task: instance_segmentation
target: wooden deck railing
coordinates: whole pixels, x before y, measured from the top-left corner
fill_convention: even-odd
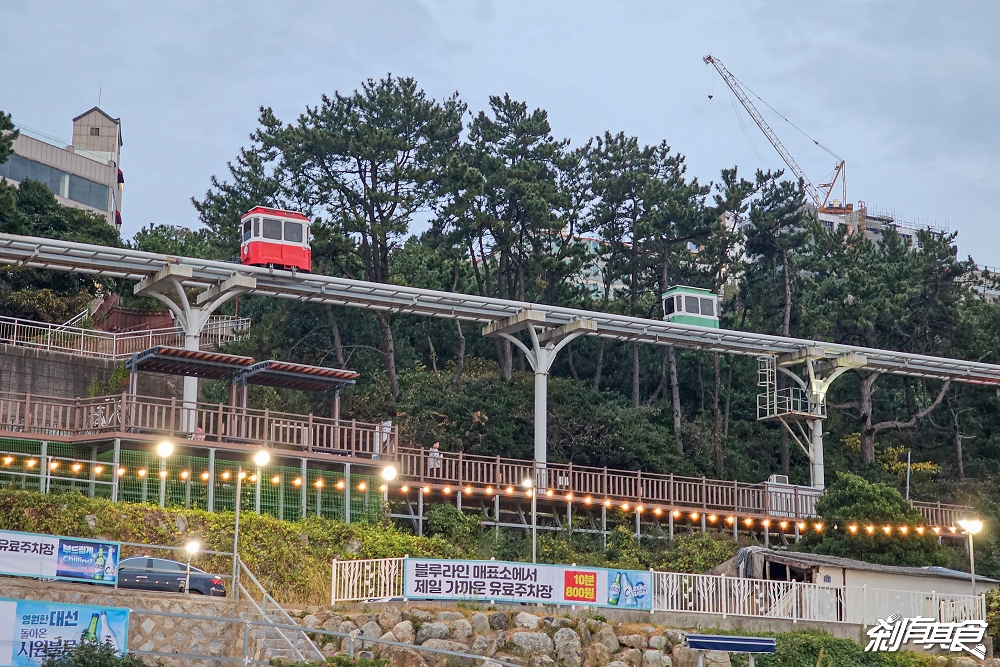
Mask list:
[[[47,435],[67,438],[122,433],[161,435],[192,439],[200,427],[205,441],[263,445],[268,447],[368,459],[396,460],[400,481],[459,488],[471,486],[480,491],[491,486],[499,493],[524,492],[523,481],[531,478],[540,490],[573,502],[624,503],[691,512],[772,518],[802,519],[815,516],[816,501],[824,492],[809,487],[763,483],[750,483],[554,463],[536,469],[533,461],[445,452],[433,457],[427,449],[398,447],[398,426],[360,422],[203,403],[186,408],[180,400],[122,395],[67,399],[0,392],[0,433]],[[911,501],[931,526],[951,527],[974,511],[969,506]]]
[[[440,456],[432,456],[427,449],[400,448],[397,456],[400,476],[403,480],[436,486],[449,485],[458,489],[468,486],[476,488],[492,487],[503,496],[509,488],[514,493],[524,493],[523,481],[533,478],[538,488],[574,502],[592,502],[595,506],[609,500],[618,506],[622,503],[689,512],[723,514],[744,517],[803,519],[816,516],[815,505],[824,492],[810,487],[765,483],[748,483],[633,471],[626,471],[551,462],[536,471],[533,461],[442,452]],[[958,519],[972,514],[972,507],[915,502],[911,505],[920,511],[931,526],[954,527]]]
[[[69,399],[0,392],[0,431],[72,438],[113,433],[156,434],[209,441],[255,444],[269,447],[365,458],[394,458],[397,447],[397,427],[384,424],[373,424],[264,410],[238,408],[222,404],[199,403],[186,408],[180,400],[133,396],[127,394],[76,399]]]

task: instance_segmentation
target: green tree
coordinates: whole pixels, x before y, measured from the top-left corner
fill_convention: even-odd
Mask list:
[[[316,221],[317,226],[330,225],[330,235],[352,240],[342,248],[356,255],[366,281],[388,283],[391,279],[390,257],[407,235],[410,222],[416,213],[429,208],[436,191],[434,184],[458,142],[464,106],[455,95],[440,102],[430,99],[412,78],[387,77],[378,81],[369,79],[354,94],[325,96],[317,107],[308,107],[295,124],[285,127],[264,145],[277,149],[280,159],[277,176],[287,196],[330,217]],[[396,355],[390,314],[379,311],[376,316],[381,339],[381,352],[394,399],[400,392],[396,368]]]
[[[19,131],[15,129],[11,114],[0,111],[0,164],[5,163],[13,152],[13,145],[14,141],[19,135]]]
[[[82,642],[70,650],[46,658],[42,663],[42,667],[148,667],[146,663],[137,655],[130,653],[121,653],[109,644],[101,644],[94,642]],[[158,665],[163,664],[157,661]]]
[[[118,233],[105,219],[77,209],[60,205],[51,191],[42,182],[26,179],[16,188],[0,182],[0,232],[21,234],[118,247],[122,246]],[[82,311],[99,291],[110,291],[114,282],[78,274],[46,271],[6,265],[0,268],[0,311],[9,316],[52,322],[62,322]]]
[[[916,529],[925,522],[919,511],[912,508],[897,490],[880,483],[872,483],[858,476],[847,473],[838,473],[836,479],[817,502],[816,511],[824,519],[825,529],[821,534],[810,533],[799,546],[804,550],[882,564],[907,566],[948,565],[948,558],[932,532],[926,530],[923,535]],[[903,535],[899,530],[899,526],[907,526],[909,530]]]

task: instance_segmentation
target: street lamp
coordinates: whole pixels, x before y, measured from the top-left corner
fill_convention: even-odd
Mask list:
[[[983,521],[976,519],[963,519],[958,522],[959,526],[963,529],[968,536],[968,542],[970,562],[970,569],[972,589],[972,596],[976,597],[975,569],[974,562],[974,542],[973,537],[981,531],[983,527]]]
[[[261,497],[261,485],[262,473],[261,469],[267,465],[270,461],[270,455],[264,448],[255,453],[253,460],[256,466],[256,470],[254,508],[256,514],[260,515]]]
[[[161,508],[165,507],[166,491],[166,478],[167,474],[166,467],[166,460],[174,451],[174,445],[169,441],[166,440],[159,443],[156,448],[157,455],[160,457],[160,475],[159,505]]]
[[[532,547],[532,562],[534,565],[537,561],[537,524],[536,501],[536,494],[534,491],[534,483],[531,478],[527,478],[522,482],[522,486],[528,489],[531,496],[531,519],[532,523],[531,527]]]
[[[185,594],[189,594],[190,584],[191,562],[192,557],[196,555],[200,550],[201,546],[199,542],[195,541],[191,541],[186,544],[185,549],[188,553],[185,585]]]

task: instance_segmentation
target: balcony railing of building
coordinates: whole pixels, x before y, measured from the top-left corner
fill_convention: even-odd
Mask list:
[[[180,400],[122,395],[69,399],[0,392],[0,434],[88,442],[125,435],[174,437],[198,441],[254,445],[297,452],[308,452],[360,459],[396,460],[400,483],[472,492],[503,497],[524,494],[523,481],[535,477],[543,502],[567,502],[598,507],[608,501],[619,507],[626,503],[653,513],[657,510],[718,515],[718,526],[735,517],[800,520],[816,516],[815,505],[822,492],[810,487],[765,483],[753,483],[574,465],[570,463],[548,463],[540,470],[529,460],[445,452],[433,456],[428,449],[399,447],[398,426],[237,407],[224,404],[199,403],[186,408]],[[974,512],[969,506],[911,501],[930,526],[941,527],[946,535],[954,531],[958,521]]]
[[[0,316],[0,344],[4,344],[69,354],[79,356],[122,361],[141,351],[157,345],[184,347],[184,334],[182,329],[175,327],[114,333],[59,324],[46,323]],[[250,319],[245,317],[215,316],[209,320],[202,332],[200,342],[201,349],[214,349],[226,343],[240,340],[246,336],[250,328]]]
[[[339,420],[311,415],[301,415],[218,404],[199,403],[186,407],[180,400],[135,396],[127,394],[74,399],[59,398],[0,392],[0,431],[22,435],[33,434],[40,439],[87,440],[133,435],[162,435],[205,443],[216,442],[251,445],[302,452],[312,452],[371,459],[394,458],[397,447],[397,427],[393,425],[364,423],[353,420]]]

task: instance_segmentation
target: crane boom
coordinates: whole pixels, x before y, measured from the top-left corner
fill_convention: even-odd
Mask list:
[[[842,175],[845,165],[842,159],[838,165],[836,173],[831,183],[822,185],[828,188],[823,197],[779,139],[776,134],[756,108],[738,81],[728,70],[720,60],[709,54],[703,58],[705,63],[714,66],[729,88],[736,96],[752,118],[796,177],[802,181],[805,191],[820,209],[826,205],[838,177]]]

